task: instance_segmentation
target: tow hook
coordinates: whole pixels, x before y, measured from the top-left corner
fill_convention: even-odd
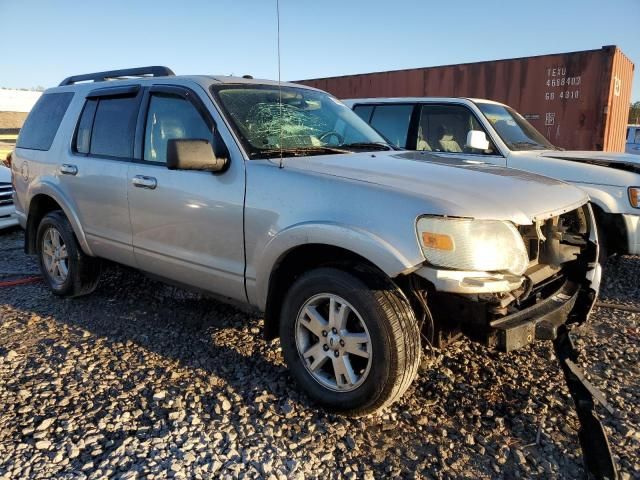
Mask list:
[[[554,349],[562,370],[570,393],[573,399],[580,424],[578,434],[588,478],[614,480],[619,478],[617,470],[612,455],[608,439],[602,424],[596,415],[595,408],[595,402],[599,403],[611,414],[615,413],[613,409],[607,402],[603,394],[585,378],[584,373],[576,364],[580,353],[576,348],[565,325],[562,325],[554,342]]]

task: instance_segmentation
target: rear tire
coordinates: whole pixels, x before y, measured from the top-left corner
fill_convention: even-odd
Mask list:
[[[100,274],[100,260],[87,255],[81,250],[71,226],[68,220],[62,211],[53,211],[44,216],[38,227],[36,241],[37,251],[41,272],[43,277],[54,294],[65,297],[71,297],[85,295],[94,291],[98,283]]]
[[[386,407],[402,396],[417,374],[421,355],[420,333],[414,313],[401,291],[389,280],[377,274],[365,274],[361,279],[349,273],[333,268],[319,268],[303,275],[292,285],[284,300],[280,325],[280,337],[284,357],[295,380],[313,400],[330,410],[353,416],[366,415]],[[331,307],[335,313],[330,315]]]

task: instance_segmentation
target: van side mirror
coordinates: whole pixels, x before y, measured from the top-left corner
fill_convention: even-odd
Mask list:
[[[480,150],[488,150],[490,145],[488,140],[484,131],[478,130],[470,130],[467,135],[466,145],[468,148]]]
[[[167,143],[167,168],[171,170],[195,170],[215,172],[222,172],[227,168],[229,161],[229,155],[224,147],[224,151],[216,155],[212,146],[208,140],[200,139],[169,139]]]

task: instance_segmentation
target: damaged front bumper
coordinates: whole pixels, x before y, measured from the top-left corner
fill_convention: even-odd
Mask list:
[[[512,301],[508,307],[503,307],[492,298],[488,301],[480,294],[460,294],[433,290],[427,293],[429,312],[433,319],[433,330],[429,333],[431,342],[436,346],[443,346],[461,334],[492,349],[508,352],[521,348],[538,340],[551,341],[555,340],[561,327],[566,324],[582,324],[587,320],[596,300],[601,273],[601,266],[596,261],[591,266],[591,279],[584,276],[581,281],[576,281],[575,277],[561,273],[534,288],[529,294],[526,301]]]
[[[491,348],[506,352],[521,348],[537,340],[552,341],[559,364],[574,402],[580,425],[578,434],[588,478],[617,479],[618,475],[606,434],[595,410],[596,401],[611,411],[602,394],[588,382],[577,364],[579,353],[572,342],[570,331],[587,320],[595,303],[601,280],[602,270],[598,260],[598,244],[594,228],[582,232],[583,244],[572,260],[562,261],[567,255],[556,255],[557,247],[544,245],[544,239],[537,245],[539,254],[523,277],[483,272],[460,272],[440,270],[425,266],[416,271],[410,285],[423,326],[423,333],[433,346],[443,346],[462,334]],[[579,243],[576,235],[569,232],[556,230],[555,241],[569,238],[571,246]],[[594,226],[593,217],[589,208],[589,227]],[[547,263],[538,261],[550,258],[560,260]]]
[[[559,329],[566,323],[581,323],[585,321],[595,301],[595,292],[591,290],[584,290],[579,284],[566,280],[556,292],[530,307],[489,322],[489,328],[496,332],[496,346],[499,350],[507,352],[518,349],[536,340],[555,340],[558,336]]]

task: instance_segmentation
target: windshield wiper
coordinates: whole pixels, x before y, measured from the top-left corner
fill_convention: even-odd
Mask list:
[[[343,148],[364,149],[368,149],[384,151],[392,150],[391,146],[387,144],[379,142],[353,142],[355,143],[341,144],[340,147]]]
[[[527,147],[534,148],[539,147],[543,149],[545,148],[544,145],[539,144],[534,142],[526,141],[521,141],[519,142],[512,142],[511,145],[516,148],[521,147],[525,148]]]
[[[352,153],[351,151],[340,148],[327,146],[312,146],[310,147],[300,147],[278,148],[273,148],[254,151],[250,155],[251,158],[278,158],[280,155],[297,157],[311,155],[334,154]]]

